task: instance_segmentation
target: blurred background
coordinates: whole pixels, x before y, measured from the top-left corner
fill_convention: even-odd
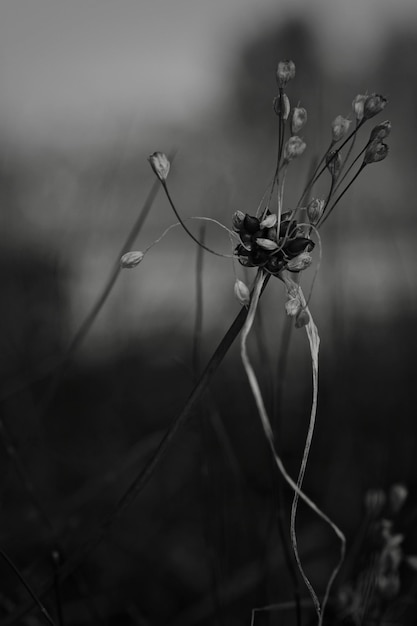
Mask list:
[[[331,122],[338,114],[349,116],[354,95],[376,92],[388,97],[388,107],[374,122],[391,119],[390,154],[384,162],[367,167],[322,229],[323,257],[310,305],[321,336],[320,396],[317,428],[305,488],[352,538],[361,522],[365,490],[403,482],[410,490],[407,519],[413,519],[417,497],[416,361],[417,263],[416,245],[417,7],[414,0],[216,0],[56,1],[4,0],[0,5],[0,191],[2,304],[0,314],[2,544],[37,589],[54,575],[48,556],[56,545],[75,550],[116,502],[185,403],[197,374],[193,350],[196,303],[196,247],[183,231],[174,228],[135,270],[122,272],[103,310],[73,357],[55,393],[46,403],[51,377],[71,339],[98,297],[155,179],[146,158],[156,150],[176,153],[168,181],[181,216],[207,215],[229,226],[234,210],[255,213],[274,172],[276,151],[275,74],[278,60],[292,58],[298,74],[287,90],[292,104],[306,107],[309,118],[303,134],[308,150],[289,170],[285,209],[297,202],[312,163],[329,147]],[[276,527],[276,478],[235,345],[218,372],[209,395],[146,490],[83,565],[78,582],[63,588],[66,623],[99,623],[176,624],[250,624],[250,608],[293,598]],[[310,357],[304,332],[293,331],[283,387],[280,450],[292,475],[297,473],[308,421],[311,393]],[[203,255],[203,312],[199,367],[206,362],[240,308],[233,295],[234,274],[231,260]],[[285,330],[284,292],[280,283],[272,280],[261,305],[263,342],[252,342],[253,356],[265,388],[271,383],[271,363],[276,363]],[[331,533],[301,506],[299,542],[314,581],[323,586],[338,552]],[[159,194],[133,248],[144,250],[175,220],[165,197]],[[6,589],[0,603],[3,620],[27,599],[5,566]],[[209,224],[205,234],[207,245],[230,253],[228,236]],[[417,537],[409,531],[406,548],[417,551]],[[373,122],[360,133],[358,147],[365,144]],[[314,273],[310,270],[301,279],[307,293]],[[295,624],[289,612],[279,624]]]

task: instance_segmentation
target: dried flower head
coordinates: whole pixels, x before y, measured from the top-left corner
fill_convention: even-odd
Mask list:
[[[170,163],[167,157],[164,153],[160,152],[154,152],[148,159],[151,166],[153,170],[158,177],[161,181],[165,181],[169,173],[170,167]]]
[[[291,123],[291,132],[294,136],[301,130],[307,121],[307,112],[305,108],[301,107],[295,107],[292,114]]]
[[[279,88],[284,88],[289,81],[295,77],[296,70],[294,62],[291,60],[286,60],[278,62],[277,75],[277,80]]]
[[[340,141],[348,133],[351,122],[351,120],[340,115],[338,115],[333,121],[331,126],[332,132],[332,139],[333,143]]]
[[[367,120],[373,117],[382,111],[385,107],[387,103],[387,99],[383,96],[378,94],[372,94],[367,96],[364,103],[363,114],[363,119]]]
[[[306,143],[299,137],[293,134],[288,140],[285,145],[284,150],[284,162],[288,163],[295,158],[302,155],[306,148]]]
[[[375,126],[372,130],[370,136],[370,141],[383,141],[387,137],[388,137],[391,131],[391,121],[387,120]]]
[[[144,257],[144,253],[140,251],[131,251],[126,253],[121,257],[120,262],[121,267],[125,269],[130,269],[135,267],[142,261]]]
[[[366,164],[375,163],[381,161],[386,158],[389,151],[388,145],[383,142],[375,141],[370,141],[366,149],[363,163]]]

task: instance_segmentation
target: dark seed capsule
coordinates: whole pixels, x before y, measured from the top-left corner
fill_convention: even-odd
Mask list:
[[[297,226],[297,224],[296,220],[284,220],[286,221],[281,221],[279,235],[281,237],[290,236],[294,233]]]
[[[244,219],[243,226],[244,230],[248,233],[253,234],[259,230],[260,228],[260,222],[258,218],[257,217],[246,214]]]
[[[285,261],[281,255],[275,255],[271,257],[270,257],[266,265],[266,269],[273,274],[276,274],[283,270],[285,266]]]
[[[288,241],[284,248],[284,252],[288,257],[293,258],[299,255],[300,253],[305,251],[310,252],[312,251],[315,245],[313,241],[307,238],[303,237],[298,237],[289,241]]]
[[[267,251],[262,249],[258,247],[251,252],[251,259],[253,263],[257,266],[263,265],[268,261],[269,257],[269,255]]]

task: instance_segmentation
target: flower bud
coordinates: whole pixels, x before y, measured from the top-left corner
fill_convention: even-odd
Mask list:
[[[284,88],[289,81],[295,77],[296,70],[294,62],[290,60],[286,60],[278,62],[277,75],[276,73],[278,85],[280,88]]]
[[[260,224],[260,228],[272,228],[276,225],[277,221],[277,215],[274,213],[268,215],[262,220]]]
[[[273,104],[276,115],[281,116],[284,122],[288,119],[290,112],[290,102],[288,97],[284,92],[274,98]]]
[[[288,163],[294,158],[301,156],[306,148],[306,144],[300,137],[296,136],[291,136],[286,143],[284,147],[284,162]]]
[[[120,264],[123,269],[130,269],[135,267],[142,261],[144,257],[144,253],[140,251],[132,251],[126,253],[122,256],[120,260]]]
[[[388,154],[389,150],[388,145],[382,142],[374,141],[370,141],[366,149],[363,163],[366,164],[374,163],[384,160]]]
[[[234,292],[236,297],[241,305],[245,306],[249,305],[250,301],[250,294],[249,290],[247,286],[242,280],[236,279],[234,286]]]
[[[237,232],[240,230],[243,224],[245,218],[245,214],[242,211],[238,210],[233,214],[232,218],[232,222],[233,230]]]
[[[298,134],[298,133],[307,121],[307,112],[305,108],[301,107],[295,107],[292,114],[291,123],[291,133],[294,135]]]
[[[305,251],[300,254],[294,258],[290,259],[287,263],[287,269],[292,272],[299,272],[309,267],[312,262],[312,258],[309,252]]]
[[[332,178],[336,178],[339,174],[342,163],[342,159],[339,151],[337,150],[327,152],[326,157],[326,164],[327,168],[331,174]]]
[[[332,132],[332,138],[333,144],[345,137],[349,129],[351,122],[352,121],[340,115],[338,115],[333,121],[331,126]]]
[[[165,181],[168,175],[170,168],[170,163],[167,157],[164,153],[160,152],[154,152],[148,159],[151,166],[153,170],[157,176],[161,181]]]
[[[408,496],[408,489],[404,485],[400,484],[396,484],[391,487],[389,493],[389,497],[390,507],[393,513],[396,514],[400,511]]]
[[[370,136],[370,141],[381,141],[388,137],[391,131],[391,121],[387,120],[375,126],[372,130]]]
[[[302,307],[296,316],[295,325],[296,328],[301,328],[307,325],[310,321],[310,316],[307,310],[303,308]]]
[[[316,225],[319,221],[322,216],[324,210],[325,204],[325,199],[313,198],[309,203],[307,207],[307,215],[309,220],[312,225]]]
[[[355,117],[357,121],[358,122],[363,121],[362,120],[364,116],[364,104],[367,97],[368,96],[364,95],[358,94],[354,99],[352,103],[352,108],[355,115]]]
[[[264,249],[269,251],[273,251],[277,249],[279,245],[275,242],[269,239],[263,238],[257,238],[256,241],[257,245]]]
[[[387,99],[379,94],[370,94],[366,99],[364,103],[364,107],[363,116],[365,120],[369,119],[373,117],[382,111],[385,107],[387,103]]]

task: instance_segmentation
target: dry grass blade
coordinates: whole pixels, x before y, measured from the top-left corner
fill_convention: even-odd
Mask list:
[[[318,624],[322,625],[323,609],[327,602],[331,587],[344,559],[346,541],[343,534],[330,518],[323,512],[316,505],[301,489],[302,480],[304,475],[313,433],[317,402],[318,382],[318,352],[319,340],[317,330],[311,318],[307,328],[307,334],[309,339],[313,366],[313,402],[309,429],[300,472],[297,483],[290,477],[275,449],[273,432],[258,382],[247,352],[247,339],[253,324],[260,296],[265,278],[265,274],[261,270],[257,275],[247,318],[242,331],[241,340],[241,357],[258,410],[263,428],[278,468],[285,480],[295,492],[295,505],[292,510],[291,521],[291,537],[295,555],[300,572],[312,598],[318,617]],[[304,572],[298,553],[295,531],[295,516],[297,503],[300,497],[317,515],[331,527],[340,540],[341,544],[341,553],[340,558],[330,577],[325,593],[322,606],[313,587]],[[304,296],[302,296],[303,305],[306,305]]]

